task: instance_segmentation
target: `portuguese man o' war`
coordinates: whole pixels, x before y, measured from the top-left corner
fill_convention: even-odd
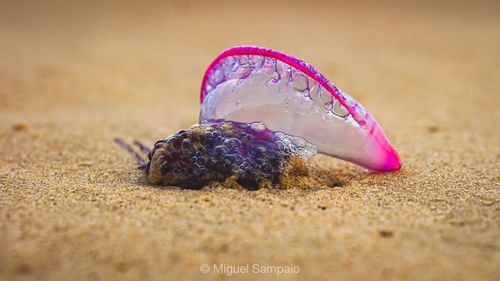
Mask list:
[[[149,162],[144,161],[133,149],[120,139],[116,141],[130,151],[138,159],[141,168],[145,169],[149,181],[155,184],[197,188],[211,181],[222,181],[232,176],[242,186],[255,187],[264,181],[279,182],[280,175],[284,172],[292,159],[297,158],[306,160],[317,152],[348,161],[375,172],[397,171],[402,166],[397,150],[391,145],[373,116],[351,97],[328,80],[312,66],[301,60],[274,50],[251,46],[237,46],[224,51],[210,64],[203,77],[200,96],[200,124],[179,132],[165,140],[157,142],[152,151],[136,141],[141,150],[149,154]]]

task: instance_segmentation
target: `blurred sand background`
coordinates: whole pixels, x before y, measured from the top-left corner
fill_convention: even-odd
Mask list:
[[[210,280],[229,279],[228,275],[199,272],[200,264],[227,264],[298,265],[300,274],[236,274],[231,280],[500,280],[500,211],[499,200],[500,164],[500,7],[493,2],[357,2],[347,1],[314,3],[306,1],[271,3],[265,1],[179,2],[94,2],[0,1],[0,280]],[[131,157],[112,142],[113,138],[138,139],[149,144],[197,122],[199,88],[204,70],[221,50],[237,44],[261,45],[286,52],[308,61],[364,105],[375,116],[401,154],[404,166],[400,173],[370,174],[351,164],[322,156],[313,159],[310,177],[297,176],[292,187],[250,191],[216,185],[198,191],[149,187]]]

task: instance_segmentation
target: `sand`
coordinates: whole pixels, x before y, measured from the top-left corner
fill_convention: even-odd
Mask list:
[[[265,2],[212,4],[181,1],[143,4],[86,2],[71,4],[41,1],[31,3],[3,2],[0,14],[0,280],[278,280],[500,280],[500,209],[499,204],[500,160],[500,19],[499,6],[488,2],[407,4],[386,2],[371,4],[285,2],[273,5]],[[204,70],[221,50],[236,44],[262,45],[304,58],[363,104],[377,119],[401,154],[405,166],[399,173],[371,174],[351,164],[324,156],[314,157],[308,175],[296,174],[286,187],[264,188],[256,192],[218,184],[196,191],[171,187],[159,188],[148,184],[130,156],[113,143],[114,136],[150,144],[198,121],[198,90]],[[253,272],[253,265],[299,267],[300,272],[279,274]],[[232,267],[249,264],[251,273],[228,274]],[[214,273],[213,264],[226,266],[225,272]],[[207,263],[210,273],[201,273],[200,266]]]

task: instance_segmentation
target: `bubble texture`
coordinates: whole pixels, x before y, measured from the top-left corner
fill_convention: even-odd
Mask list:
[[[277,182],[292,158],[297,157],[306,159],[316,154],[316,147],[308,143],[304,139],[269,130],[260,123],[247,124],[223,120],[209,120],[185,130],[179,131],[165,140],[158,141],[149,156],[149,162],[147,166],[147,177],[152,184],[173,185],[188,188],[199,188],[211,181],[222,181],[233,176],[240,185],[250,189],[256,189],[263,181]]]
[[[293,88],[297,91],[302,92],[303,96],[314,104],[318,110],[324,110],[326,114],[335,116],[340,118],[347,119],[351,116],[355,120],[361,124],[367,123],[365,111],[359,103],[329,81],[313,67],[305,62],[288,55],[269,49],[247,46],[231,48],[227,50],[209,67],[202,83],[201,96],[202,101],[213,90],[223,83],[229,80],[236,79],[242,81],[235,86],[240,86],[243,80],[251,80],[253,75],[257,74],[268,76],[267,83],[284,83],[287,89]],[[335,103],[335,111],[331,105]],[[344,106],[348,106],[351,110],[348,109]],[[355,111],[356,106],[359,110]]]

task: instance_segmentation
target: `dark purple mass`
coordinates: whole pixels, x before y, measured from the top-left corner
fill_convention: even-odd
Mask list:
[[[300,138],[289,136],[279,132],[274,132],[266,128],[261,123],[243,123],[221,120],[213,120],[178,132],[164,140],[156,142],[152,150],[149,154],[149,162],[144,164],[148,180],[153,184],[178,186],[186,188],[199,188],[211,181],[222,181],[232,176],[241,185],[250,189],[255,189],[264,181],[277,182],[292,158],[297,157],[306,158],[311,156],[316,152],[315,147],[309,144]]]

